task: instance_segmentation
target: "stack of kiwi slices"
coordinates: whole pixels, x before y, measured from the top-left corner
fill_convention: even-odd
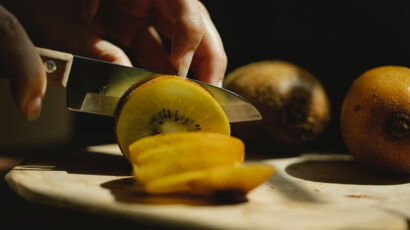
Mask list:
[[[253,189],[271,177],[273,170],[272,166],[261,164],[243,164],[244,158],[244,145],[242,141],[236,138],[221,134],[216,133],[198,132],[180,132],[175,133],[150,136],[141,139],[133,143],[129,148],[130,160],[133,166],[133,173],[135,177],[142,185],[142,191],[152,194],[167,194],[181,193],[213,197],[221,196],[225,199],[234,200],[243,200],[247,192]]]
[[[272,166],[261,164],[244,165],[244,145],[241,140],[230,136],[230,127],[228,119],[221,106],[205,88],[191,81],[177,76],[161,75],[156,75],[132,86],[122,98],[117,108],[116,125],[116,134],[118,143],[122,152],[133,165],[133,174],[141,186],[140,191],[151,194],[162,194],[179,193],[206,196],[213,196],[217,194],[225,194],[244,195],[271,177],[273,170]]]

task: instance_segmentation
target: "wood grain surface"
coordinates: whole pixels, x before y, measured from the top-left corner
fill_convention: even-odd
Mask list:
[[[392,178],[374,174],[361,169],[354,163],[349,155],[337,154],[317,154],[311,153],[289,158],[257,160],[273,165],[278,171],[269,181],[248,194],[247,200],[239,203],[229,203],[184,196],[154,196],[139,194],[133,191],[134,180],[130,175],[131,167],[124,157],[122,157],[116,145],[95,146],[81,152],[45,161],[28,161],[15,167],[6,176],[7,183],[23,198],[35,202],[125,218],[143,223],[150,223],[157,226],[171,226],[179,228],[214,229],[408,229],[407,223],[410,218],[410,177]]]

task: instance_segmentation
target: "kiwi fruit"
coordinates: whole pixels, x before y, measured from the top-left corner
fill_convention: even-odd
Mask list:
[[[230,127],[228,119],[221,106],[205,88],[191,81],[177,76],[163,75],[155,75],[147,79],[132,86],[124,95],[121,99],[117,107],[115,130],[118,143],[122,152],[128,159],[128,147],[134,141],[146,136],[159,134],[163,133],[199,131],[219,133],[226,135],[230,135]]]
[[[410,68],[402,66],[381,66],[369,70],[360,75],[353,83],[349,89],[344,99],[341,112],[341,121],[340,125],[344,141],[349,150],[358,162],[364,166],[378,172],[392,174],[410,174],[410,104],[409,100],[410,96]]]
[[[145,183],[152,180],[169,175],[181,173],[189,171],[198,170],[214,167],[220,167],[244,162],[244,145],[242,141],[237,138],[217,133],[197,132],[181,132],[177,133],[172,133],[149,136],[138,140],[129,146],[129,155],[131,163],[135,166],[134,175],[140,182]]]
[[[142,185],[138,189],[142,192],[150,194],[172,194],[176,193],[202,196],[215,198],[219,200],[244,200],[246,194],[270,178],[274,172],[274,168],[270,165],[253,163],[254,164],[243,164],[245,155],[243,142],[237,138],[217,133],[201,132],[180,132],[178,133],[171,133],[148,136],[137,140],[130,145],[129,150],[129,157],[133,167],[133,173],[139,185]]]
[[[229,197],[244,197],[249,192],[269,179],[274,172],[274,168],[270,165],[258,164],[239,164],[228,166],[211,168],[186,172],[163,177],[149,182],[145,184],[144,188],[147,193],[153,194],[188,193],[188,194],[215,197],[225,197],[229,199]]]
[[[328,98],[326,93],[320,82],[310,73],[302,68],[288,62],[276,60],[267,60],[253,63],[243,66],[235,70],[228,75],[224,83],[224,87],[235,92],[251,102],[261,113],[264,118],[260,121],[256,121],[232,124],[232,135],[242,138],[246,142],[248,149],[255,149],[271,151],[275,151],[294,150],[299,149],[319,136],[325,128],[330,118],[330,107]]]

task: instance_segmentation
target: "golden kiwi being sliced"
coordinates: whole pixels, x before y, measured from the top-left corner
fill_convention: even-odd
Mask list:
[[[226,135],[230,135],[230,128],[228,119],[222,108],[209,92],[198,84],[183,78],[177,76],[161,75],[157,75],[147,80],[137,84],[130,88],[128,92],[121,100],[117,108],[116,125],[115,130],[119,147],[124,154],[128,159],[128,146],[134,141],[146,136],[154,135],[164,133],[198,131],[218,133]]]
[[[141,186],[143,192],[150,194],[161,194],[180,193],[205,196],[213,196],[219,194],[231,195],[236,196],[245,194],[268,179],[273,174],[273,167],[263,164],[243,165],[245,152],[244,144],[240,139],[230,136],[230,126],[226,115],[219,104],[208,91],[196,83],[176,76],[158,75],[132,86],[121,100],[117,108],[116,127],[117,141],[123,153],[132,164],[134,176]]]

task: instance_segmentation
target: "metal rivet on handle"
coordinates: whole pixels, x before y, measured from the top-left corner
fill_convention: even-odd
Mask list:
[[[46,73],[50,73],[49,74],[53,73],[57,70],[57,66],[55,62],[56,61],[54,61],[50,59],[50,60],[45,61],[44,64]]]

